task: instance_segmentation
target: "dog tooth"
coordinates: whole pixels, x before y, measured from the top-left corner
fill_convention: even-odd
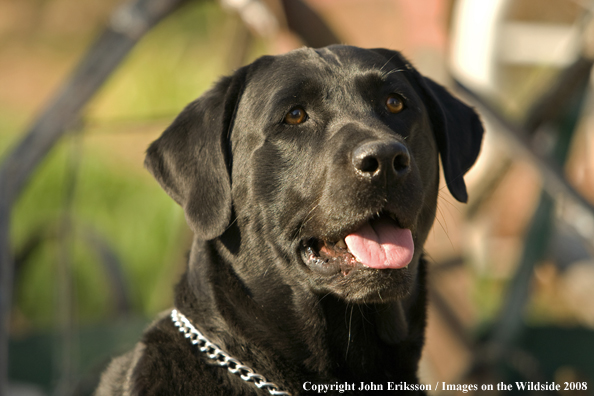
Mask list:
[[[346,249],[347,247],[345,242],[344,239],[339,240],[336,244],[336,246],[341,248]]]

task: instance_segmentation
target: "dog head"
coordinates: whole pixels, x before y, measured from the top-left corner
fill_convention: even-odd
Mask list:
[[[240,272],[258,272],[249,262],[264,261],[263,271],[275,272],[288,284],[299,284],[318,294],[332,293],[349,301],[370,302],[394,299],[410,293],[423,245],[434,220],[437,200],[440,155],[448,188],[457,200],[464,202],[468,199],[463,176],[477,158],[483,131],[479,118],[472,109],[456,99],[441,86],[422,76],[397,52],[381,49],[368,50],[347,46],[332,46],[321,49],[300,49],[281,56],[263,57],[219,81],[213,88],[187,107],[147,152],[146,165],[170,196],[184,208],[188,224],[200,240],[227,239],[232,233],[235,246],[229,249]]]

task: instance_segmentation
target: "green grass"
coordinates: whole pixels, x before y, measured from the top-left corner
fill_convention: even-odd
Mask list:
[[[229,72],[225,63],[227,52],[231,50],[230,37],[225,28],[231,22],[221,11],[216,2],[194,6],[186,6],[151,32],[136,47],[125,62],[102,89],[91,105],[89,114],[92,118],[105,119],[150,119],[161,116],[171,116],[176,114],[192,100],[196,98],[220,76]]]

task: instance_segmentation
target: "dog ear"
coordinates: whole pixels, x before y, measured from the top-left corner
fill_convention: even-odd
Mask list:
[[[228,146],[227,141],[233,125],[235,110],[240,97],[245,79],[245,68],[238,70],[234,75],[221,79],[215,86],[185,108],[159,138],[148,147],[145,165],[162,187],[184,210],[187,222],[198,238],[208,240],[219,236],[224,232],[230,221],[232,209],[230,172]]]
[[[480,118],[474,110],[450,94],[445,88],[426,77],[422,76],[414,69],[415,77],[420,87],[425,100],[425,105],[429,113],[442,162],[446,183],[451,194],[460,202],[467,202],[468,196],[463,176],[475,162],[479,154],[484,130]]]
[[[463,176],[475,162],[479,154],[483,133],[483,126],[478,116],[474,110],[453,96],[442,86],[423,76],[397,51],[378,48],[372,50],[382,55],[388,63],[392,63],[401,68],[406,74],[411,82],[418,87],[420,95],[429,113],[442,163],[447,186],[452,195],[460,202],[467,202],[468,196]]]

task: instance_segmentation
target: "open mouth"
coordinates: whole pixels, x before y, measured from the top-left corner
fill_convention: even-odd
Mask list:
[[[411,261],[414,253],[414,244],[411,229],[401,228],[395,220],[385,214],[379,217],[369,220],[354,231],[337,241],[327,241],[322,239],[312,238],[302,242],[301,247],[302,258],[306,265],[315,271],[325,275],[333,275],[341,272],[346,275],[355,268],[394,269],[406,268]]]

